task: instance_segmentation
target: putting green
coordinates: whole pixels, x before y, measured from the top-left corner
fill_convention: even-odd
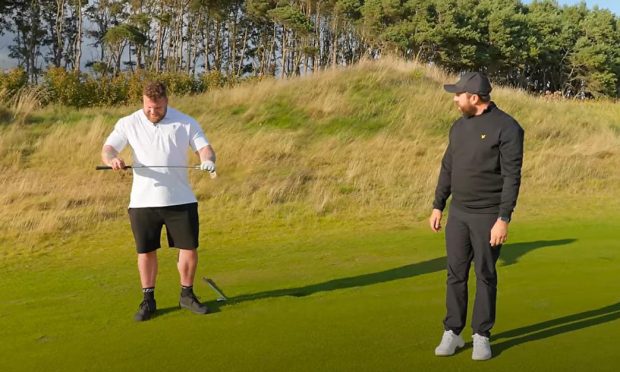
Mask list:
[[[156,293],[160,315],[150,321],[136,324],[131,317],[141,299],[130,233],[124,223],[114,222],[103,227],[98,238],[88,235],[72,238],[32,257],[4,260],[0,283],[0,370],[92,370],[341,371],[481,370],[521,371],[526,370],[615,370],[618,349],[614,339],[620,332],[620,246],[617,239],[618,218],[595,220],[516,221],[511,228],[511,243],[503,247],[499,268],[498,316],[492,342],[495,358],[484,363],[471,361],[470,329],[463,331],[468,347],[451,358],[436,358],[432,352],[441,337],[445,284],[443,234],[432,234],[424,221],[408,229],[364,226],[283,231],[276,228],[255,232],[250,238],[213,233],[202,241],[199,273],[212,277],[232,300],[225,304],[215,302],[216,295],[202,282],[196,282],[197,294],[208,301],[215,313],[201,316],[177,309],[178,289],[174,250],[160,249],[160,272]]]

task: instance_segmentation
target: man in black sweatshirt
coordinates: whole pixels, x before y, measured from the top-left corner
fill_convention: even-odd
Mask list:
[[[507,240],[508,225],[519,194],[523,153],[524,131],[513,118],[499,109],[490,99],[491,86],[487,77],[480,73],[471,72],[463,75],[456,84],[443,85],[445,90],[455,94],[454,101],[462,115],[451,127],[448,146],[443,157],[431,216],[429,220],[431,229],[436,232],[441,229],[442,213],[449,195],[453,195],[446,230],[447,272],[446,315],[444,321],[444,332],[440,345],[434,350],[437,356],[453,355],[458,347],[464,347],[464,341],[460,334],[465,326],[467,312],[468,290],[467,284],[470,265],[474,262],[476,278],[476,292],[471,325],[473,332],[473,347],[472,360],[486,360],[492,357],[489,339],[495,320],[497,282],[496,264],[502,244]]]

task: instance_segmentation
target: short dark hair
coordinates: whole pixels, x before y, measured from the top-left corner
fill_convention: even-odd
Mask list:
[[[149,81],[144,84],[143,95],[153,100],[158,100],[162,98],[167,98],[166,86],[162,82],[158,81]]]
[[[484,94],[486,95],[471,93],[466,92],[467,97],[472,97],[470,96],[477,95],[479,98],[480,102],[485,103],[487,103],[491,101],[491,97],[490,94]]]
[[[481,102],[486,103],[490,102],[491,100],[491,96],[489,95],[478,95],[480,99]]]

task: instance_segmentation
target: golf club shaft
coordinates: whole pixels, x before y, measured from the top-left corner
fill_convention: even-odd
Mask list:
[[[200,166],[143,166],[145,165],[137,166],[127,165],[123,168],[125,169],[129,169],[150,168],[175,168],[194,169],[200,169]],[[98,165],[97,167],[96,165],[96,170],[110,170],[114,169],[110,166]]]
[[[209,286],[219,297],[216,301],[227,301],[228,299],[215,283],[212,279],[204,277],[203,278],[203,279]]]
[[[158,165],[154,166],[147,166],[143,165],[137,166],[127,165],[122,169],[138,169],[161,168],[172,168],[191,169],[195,169],[199,170],[201,166],[162,166]],[[99,165],[94,169],[99,170],[110,170],[114,169],[111,166]],[[217,173],[214,170],[213,172],[209,172],[210,178],[214,179],[215,178],[217,177]]]

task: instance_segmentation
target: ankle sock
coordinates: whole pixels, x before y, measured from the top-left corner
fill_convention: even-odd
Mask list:
[[[182,284],[181,289],[181,296],[189,296],[193,294],[193,286],[183,286]]]
[[[154,287],[151,287],[147,288],[143,288],[142,290],[144,297],[144,299],[149,300],[154,300],[154,292],[155,288]]]

